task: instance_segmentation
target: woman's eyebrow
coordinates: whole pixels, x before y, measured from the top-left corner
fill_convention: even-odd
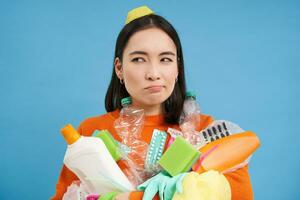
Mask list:
[[[134,51],[132,52],[128,55],[140,54],[144,55],[148,55],[148,53],[144,51]],[[165,55],[169,55],[176,56],[174,55],[176,54],[171,51],[165,51],[167,52],[163,52],[158,55],[160,56]]]
[[[170,51],[165,51],[167,52],[163,52],[159,54],[159,56],[166,55],[170,55],[175,56],[175,53],[174,53]]]
[[[148,55],[147,52],[141,51],[134,51],[129,54],[130,55],[139,54]]]

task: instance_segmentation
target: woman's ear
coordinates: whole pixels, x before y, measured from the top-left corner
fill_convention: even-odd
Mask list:
[[[114,63],[115,72],[119,79],[122,80],[123,80],[123,72],[121,60],[117,57],[116,56]]]

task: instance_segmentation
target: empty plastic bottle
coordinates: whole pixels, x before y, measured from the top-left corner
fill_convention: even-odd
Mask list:
[[[119,118],[115,121],[115,128],[117,131],[122,140],[122,143],[129,146],[133,143],[138,139],[140,138],[140,133],[143,127],[144,123],[144,110],[136,107],[132,106],[132,101],[130,97],[129,97],[121,99],[121,103],[123,108],[121,109]]]
[[[184,138],[188,141],[193,145],[197,143],[198,137],[197,138],[198,133],[196,129],[200,122],[200,107],[196,100],[196,96],[195,94],[191,92],[187,92],[183,107],[183,110],[180,117],[179,124]]]
[[[123,156],[123,160],[125,160],[129,171],[125,172],[132,184],[136,186],[141,183],[145,181],[145,176],[146,178],[144,166],[148,149],[148,144],[140,139],[141,137],[141,133],[144,123],[144,110],[133,106],[131,98],[127,97],[122,99],[121,101],[123,108],[121,109],[119,118],[115,121],[114,126],[118,134],[122,140],[121,143],[131,150],[125,149],[121,149],[121,153]]]

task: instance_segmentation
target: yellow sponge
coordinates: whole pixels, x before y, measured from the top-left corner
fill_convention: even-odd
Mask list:
[[[225,176],[216,171],[211,170],[201,174],[194,172],[189,173],[184,177],[182,185],[183,189],[182,193],[175,192],[172,200],[231,200],[231,191],[229,183],[225,177]]]

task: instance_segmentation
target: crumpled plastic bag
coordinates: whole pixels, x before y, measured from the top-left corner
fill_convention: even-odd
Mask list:
[[[64,195],[62,199],[63,200],[86,200],[86,197],[88,193],[86,187],[79,181],[73,181],[71,185],[69,186],[68,186],[67,190]]]

